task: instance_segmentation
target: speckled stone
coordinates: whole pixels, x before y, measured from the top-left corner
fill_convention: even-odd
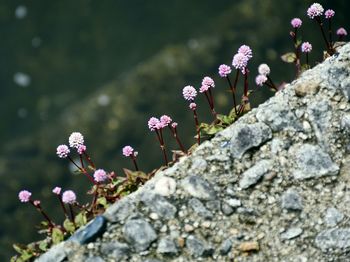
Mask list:
[[[190,176],[181,181],[182,186],[187,193],[196,198],[206,200],[214,200],[216,196],[215,192],[213,189],[213,187],[209,182],[198,176]]]
[[[142,219],[128,219],[123,228],[123,234],[127,242],[131,244],[136,251],[143,251],[147,249],[151,244],[153,242],[157,239],[157,235],[155,231],[151,225],[146,221]]]
[[[293,173],[294,178],[302,180],[303,179],[315,178],[325,176],[338,175],[339,171],[339,166],[335,163],[334,163],[329,154],[324,151],[321,147],[315,145],[307,144],[303,144],[296,152],[296,163],[298,167]]]
[[[268,126],[263,123],[248,124],[250,125],[243,124],[235,126],[232,132],[231,145],[231,153],[234,158],[240,159],[243,155],[247,151],[262,144],[272,138],[272,131]]]

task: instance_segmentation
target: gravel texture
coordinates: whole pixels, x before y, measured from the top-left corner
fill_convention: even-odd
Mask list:
[[[159,172],[144,187],[110,207],[104,215],[108,224],[104,227],[101,219],[91,227],[99,235],[94,236],[89,232],[85,233],[89,238],[77,237],[55,246],[36,261],[104,261],[108,262],[117,261],[151,262],[168,261],[260,261],[350,261],[350,103],[350,44],[346,44],[335,55],[308,71],[269,100],[239,119],[236,123],[219,133],[210,141],[203,142],[189,157],[183,157],[174,166]]]

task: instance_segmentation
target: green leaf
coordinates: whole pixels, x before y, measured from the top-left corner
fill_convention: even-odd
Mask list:
[[[295,44],[295,48],[297,48],[301,45],[302,41],[301,39],[298,39]]]
[[[55,227],[52,230],[52,238],[53,244],[57,244],[63,241],[64,237],[64,234],[59,228]],[[74,224],[73,227],[74,229]]]
[[[223,115],[219,114],[218,113],[217,118],[223,125],[227,126],[233,123],[235,118],[231,116]]]
[[[23,254],[25,252],[25,248],[22,247],[18,244],[13,244],[13,247],[16,252],[20,254]]]
[[[48,242],[45,240],[43,240],[39,242],[39,249],[45,252],[48,250]]]
[[[288,53],[287,53],[281,56],[281,58],[284,62],[289,63],[294,63],[296,61],[296,57],[295,53],[291,52],[290,52]]]
[[[73,233],[75,231],[75,227],[73,223],[73,222],[68,219],[65,219],[64,224],[63,222],[63,227],[68,231],[66,232]]]
[[[80,213],[76,215],[75,219],[75,223],[77,227],[79,227],[84,226],[87,222],[87,218],[86,213],[87,215],[86,211],[84,211],[80,212]],[[102,204],[100,203],[99,202],[100,198],[98,198],[97,201],[98,204]]]
[[[105,197],[101,197],[99,198],[98,198],[96,203],[104,207],[105,208],[107,208],[108,207],[107,200]]]

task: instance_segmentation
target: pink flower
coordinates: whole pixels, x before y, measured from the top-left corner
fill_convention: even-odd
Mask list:
[[[264,75],[261,74],[257,76],[255,80],[255,81],[258,86],[263,86],[263,84],[267,81],[267,77]]]
[[[209,90],[209,87],[205,85],[204,85],[200,87],[199,92],[202,93],[203,93]]]
[[[61,192],[61,188],[59,187],[55,187],[52,191],[54,194],[59,195],[60,195]]]
[[[302,24],[302,20],[299,18],[294,18],[291,20],[291,24],[293,28],[300,28]]]
[[[211,78],[207,76],[203,78],[202,82],[202,86],[207,86],[208,88],[213,87],[214,89],[215,85],[214,80]]]
[[[70,147],[74,148],[78,148],[79,146],[84,144],[84,138],[82,134],[78,132],[74,132],[70,135],[69,139],[69,143]]]
[[[68,190],[64,192],[63,191],[62,198],[63,203],[70,204],[74,204],[72,203],[76,202],[76,197],[75,193],[71,190]]]
[[[160,117],[160,122],[162,123],[163,127],[165,127],[169,125],[172,121],[172,120],[168,115],[164,115]]]
[[[314,19],[314,17],[317,17],[322,15],[324,11],[324,8],[319,3],[315,3],[313,4],[309,7],[307,11],[307,15],[312,19]]]
[[[192,110],[196,110],[197,106],[196,103],[191,103],[189,106],[190,109]]]
[[[158,122],[156,125],[156,129],[159,130],[165,127],[164,123],[162,122]]]
[[[56,154],[57,154],[59,158],[67,158],[68,154],[69,156],[70,151],[67,145],[60,145],[57,147],[57,151]]]
[[[95,171],[93,177],[94,175],[94,180],[97,182],[101,182],[105,181],[108,177],[106,173],[103,169],[99,169]]]
[[[325,15],[324,13],[326,19],[330,19],[331,18],[335,15],[335,11],[331,9],[329,9],[325,11]]]
[[[232,71],[230,66],[226,65],[227,64],[222,64],[221,66],[220,64],[218,71],[219,69],[219,75],[222,77],[227,77],[231,72]]]
[[[132,156],[134,152],[134,149],[130,146],[125,146],[122,150],[124,156],[127,157]]]
[[[31,198],[32,193],[26,190],[23,190],[19,192],[18,197],[21,202],[29,202],[30,200],[30,196]]]
[[[85,145],[79,145],[77,149],[78,154],[81,155],[87,150],[85,149],[87,149]]]
[[[177,122],[173,122],[171,125],[173,129],[174,128],[175,129],[177,127],[178,123]]]
[[[233,58],[232,64],[236,69],[240,69],[241,71],[245,71],[244,70],[246,67],[248,63],[248,59],[249,60],[247,56],[241,53],[237,53]]]
[[[301,47],[301,51],[305,53],[308,53],[312,51],[312,46],[309,42],[305,42],[303,43],[302,43]]]
[[[242,54],[248,58],[248,60],[253,57],[251,48],[250,47],[246,45],[242,45],[238,50],[238,53]]]
[[[266,64],[260,64],[258,68],[258,70],[259,74],[264,75],[266,76],[270,74],[270,69],[268,65]]]
[[[336,34],[339,36],[346,36],[347,35],[347,31],[342,27],[340,28],[336,31]]]
[[[151,131],[154,131],[159,128],[156,127],[159,126],[160,121],[158,121],[160,120],[154,117],[151,117],[148,122],[148,126]]]
[[[41,201],[39,200],[34,200],[33,202],[34,206],[38,207],[39,205],[40,207]]]
[[[184,99],[189,101],[193,101],[197,95],[197,93],[196,89],[192,86],[188,85],[183,88],[183,92],[182,92]]]

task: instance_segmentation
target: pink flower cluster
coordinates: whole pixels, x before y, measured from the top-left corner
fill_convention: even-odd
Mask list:
[[[59,195],[61,194],[61,190],[63,190],[59,187],[55,187],[52,191],[54,194]]]
[[[317,3],[312,4],[310,7],[309,7],[307,11],[307,16],[308,14],[309,18],[314,19],[316,17],[318,17],[322,15],[324,11],[324,9],[321,4]]]
[[[23,190],[19,192],[18,197],[21,202],[29,202],[30,200],[30,196],[31,198],[32,193],[26,190]]]
[[[267,76],[270,74],[270,68],[267,64],[263,63],[264,64],[260,64],[258,68],[259,75],[255,78],[255,81],[258,86],[263,86],[264,83],[267,82],[268,78]]]
[[[335,11],[331,9],[329,9],[325,11],[325,15],[324,13],[326,19],[330,19],[330,18],[334,17],[335,13]]]
[[[197,93],[196,89],[192,86],[189,85],[184,87],[182,92],[184,99],[189,101],[193,101],[197,95]]]
[[[133,148],[130,146],[125,146],[122,150],[123,155],[126,157],[128,157],[133,156],[134,152],[134,148]]]
[[[69,190],[65,191],[62,195],[62,202],[68,204],[72,204],[76,202],[76,197],[75,193],[71,190]]]
[[[70,152],[70,150],[67,145],[60,145],[57,147],[56,154],[57,154],[59,158],[67,158]]]
[[[200,86],[199,92],[202,93],[206,92],[207,91],[211,88],[214,88],[215,86],[214,80],[211,78],[207,76],[203,78],[201,88]]]
[[[237,54],[234,55],[232,62],[233,67],[242,71],[243,74],[245,74],[245,70],[248,64],[248,61],[253,57],[251,48],[250,47],[246,45],[242,45],[238,50]]]
[[[302,24],[302,20],[299,18],[294,18],[291,20],[291,24],[293,28],[300,28]]]
[[[261,74],[260,74],[256,77],[255,81],[258,86],[263,86],[264,83],[268,80],[266,76]]]
[[[166,127],[170,124],[171,124],[172,120],[169,116],[165,115],[164,115],[159,118],[161,119],[159,119],[155,117],[151,117],[148,122],[148,126],[151,131],[159,130]]]
[[[69,136],[68,143],[69,141],[69,146],[76,149],[79,155],[81,155],[86,151],[86,147],[84,144],[84,138],[82,134],[78,132],[74,132]],[[64,145],[59,145],[56,150],[56,154],[57,154],[59,158],[67,158],[70,152],[70,150],[67,145],[62,144]]]
[[[227,64],[222,64],[221,66],[220,64],[218,71],[219,69],[219,75],[222,77],[227,77],[231,72],[232,71],[230,66],[226,65]]]
[[[260,64],[258,68],[258,70],[259,74],[264,75],[265,75],[265,76],[270,74],[270,68],[267,64],[263,63],[264,64]]]
[[[101,182],[105,181],[108,177],[106,172],[102,169],[97,169],[94,173],[94,180],[97,182]]]
[[[78,132],[74,132],[70,135],[69,140],[69,144],[71,148],[75,148],[78,149],[78,147],[84,144],[84,138],[82,134]]]
[[[338,29],[337,28],[336,34],[339,36],[346,36],[347,35],[347,31],[342,27]]]
[[[309,42],[305,42],[303,43],[302,43],[301,47],[301,51],[304,53],[310,53],[312,50],[312,46]]]

